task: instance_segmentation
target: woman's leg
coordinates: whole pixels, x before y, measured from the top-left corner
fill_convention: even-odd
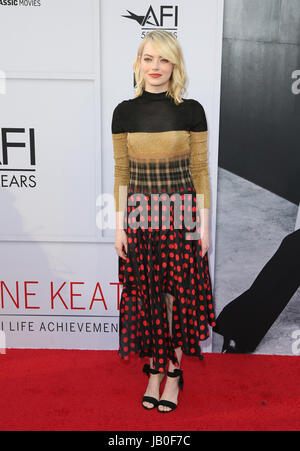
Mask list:
[[[153,374],[149,373],[149,378],[148,385],[146,390],[145,395],[152,396],[158,399],[159,399],[159,393],[160,385],[162,381],[164,374],[165,373]],[[143,404],[147,407],[152,407],[153,405],[154,404],[144,401]],[[149,360],[150,368],[154,369],[153,368],[153,358],[152,356]],[[169,318],[169,312],[168,314],[168,320]]]
[[[160,385],[163,379],[164,375],[164,373],[152,374],[150,372],[147,388],[145,393],[143,394],[146,396],[150,396],[155,397],[158,401],[159,399],[160,392],[159,394]],[[147,407],[151,408],[154,405],[150,402],[144,401],[143,404]],[[153,368],[153,358],[150,358],[150,367]]]
[[[172,402],[177,403],[178,394],[179,390],[178,383],[178,377],[174,378],[167,377],[165,386],[164,391],[160,399],[166,399]],[[173,296],[168,293],[163,293],[165,299],[167,310],[167,314],[170,334],[172,334],[172,326],[173,304]],[[175,350],[178,361],[180,366],[181,361],[183,353],[181,347],[177,347]],[[176,367],[170,359],[168,370],[172,372]],[[166,411],[172,410],[168,406],[159,406],[159,410]]]
[[[167,293],[163,293],[164,295],[165,300],[167,308],[167,314],[170,334],[172,334],[172,325],[173,305],[173,297],[171,294]],[[175,350],[178,360],[180,367],[180,364],[182,356],[182,352],[181,347],[179,347],[175,349]],[[173,371],[175,367],[175,366],[170,359],[168,371]]]

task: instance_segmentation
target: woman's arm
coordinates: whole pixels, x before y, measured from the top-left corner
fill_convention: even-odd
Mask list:
[[[130,175],[127,140],[127,133],[122,125],[121,110],[121,104],[118,104],[113,113],[112,124],[112,136],[115,165],[114,172],[114,196],[116,216],[116,230],[123,229],[124,214],[127,203],[127,198],[128,186],[130,179]]]
[[[208,152],[207,143],[207,134],[208,134],[206,117],[205,112],[202,106],[198,101],[194,101],[193,109],[192,122],[190,130],[190,144],[191,148],[190,167],[192,179],[197,195],[197,203],[200,214],[200,222],[202,246],[202,256],[204,256],[209,246],[209,241],[210,192],[209,176],[207,156]]]
[[[126,259],[126,255],[124,249],[127,254],[127,236],[123,226],[125,209],[127,205],[127,198],[128,186],[130,179],[130,175],[127,140],[127,133],[122,125],[121,108],[121,104],[118,104],[113,113],[112,124],[112,136],[115,165],[114,174],[114,195],[116,218],[116,229],[115,248],[119,257]]]

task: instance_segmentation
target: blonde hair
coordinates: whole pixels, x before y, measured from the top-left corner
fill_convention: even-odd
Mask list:
[[[150,42],[154,49],[163,57],[169,60],[174,66],[173,71],[169,80],[169,83],[167,91],[167,95],[173,98],[175,103],[178,104],[183,102],[182,97],[186,92],[185,84],[187,79],[183,58],[182,50],[177,39],[169,32],[162,30],[154,30],[156,31],[149,32],[142,41],[138,48],[137,56],[133,64],[136,84],[135,87],[135,97],[141,96],[145,88],[145,82],[140,69],[140,61],[143,53],[144,47],[147,42]]]

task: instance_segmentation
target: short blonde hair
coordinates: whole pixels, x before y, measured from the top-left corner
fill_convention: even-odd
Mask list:
[[[167,90],[167,95],[172,97],[176,104],[182,103],[182,97],[186,92],[185,84],[187,79],[183,58],[182,50],[176,37],[175,37],[169,32],[162,30],[154,30],[156,31],[149,32],[142,41],[138,48],[137,57],[133,64],[136,84],[135,87],[135,97],[142,95],[145,85],[145,83],[140,68],[140,59],[142,56],[145,44],[149,42],[161,56],[169,60],[174,66],[172,74],[169,80],[169,86]]]

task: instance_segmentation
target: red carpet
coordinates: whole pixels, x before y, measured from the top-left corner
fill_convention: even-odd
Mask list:
[[[144,410],[140,403],[147,384],[147,376],[142,373],[142,366],[147,360],[134,356],[127,362],[120,359],[115,351],[41,350],[22,350],[8,349],[6,354],[0,356],[1,366],[0,427],[1,431],[16,430],[78,430],[127,431],[156,430],[160,431],[223,430],[300,430],[300,387],[299,383],[300,361],[298,357],[280,356],[205,354],[204,361],[183,355],[182,366],[184,373],[184,391],[179,393],[179,403],[176,411],[166,414]]]

